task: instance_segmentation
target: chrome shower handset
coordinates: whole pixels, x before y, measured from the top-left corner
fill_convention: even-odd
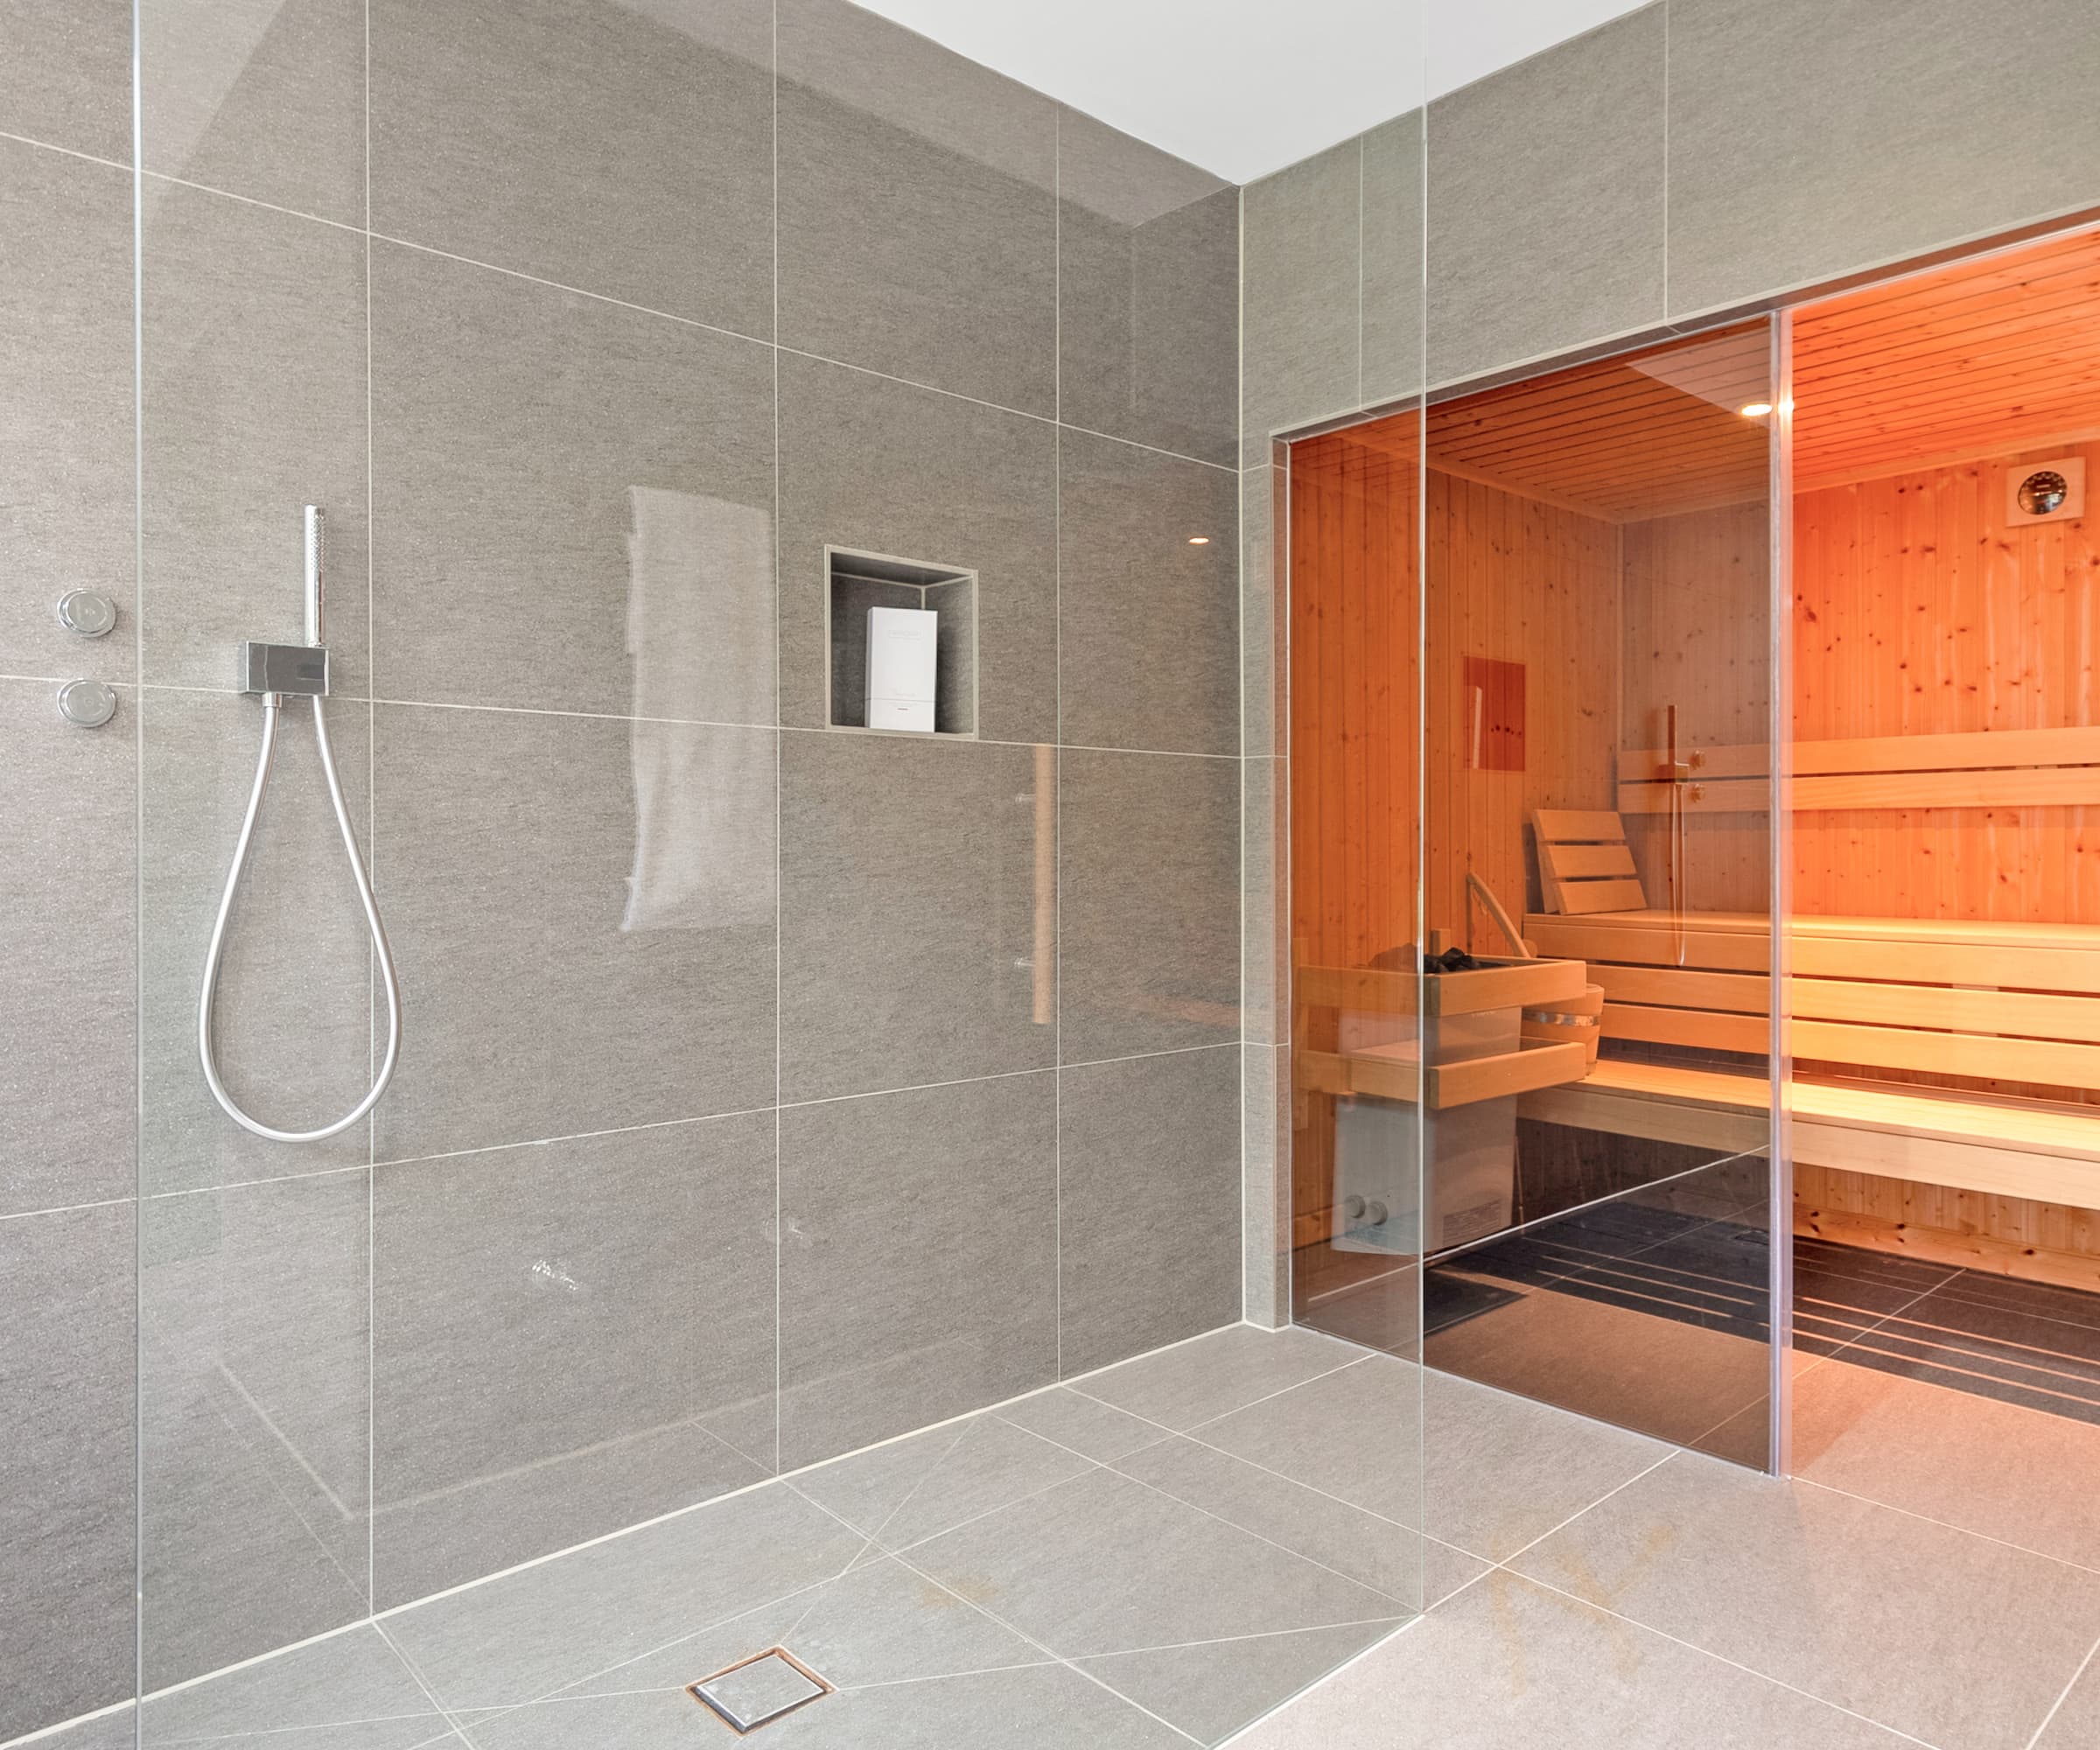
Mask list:
[[[325,518],[321,507],[308,506],[304,522],[304,645],[244,642],[241,648],[242,692],[261,697],[264,714],[258,765],[207,948],[199,1007],[199,1056],[207,1085],[220,1108],[244,1129],[270,1140],[296,1143],[320,1141],[346,1130],[372,1110],[389,1083],[396,1064],[401,1034],[401,996],[390,948],[347,811],[327,732],[325,708],[329,676],[322,618]],[[377,1075],[364,1098],[347,1114],[325,1127],[302,1131],[276,1130],[254,1118],[235,1103],[220,1077],[214,1033],[214,1011],[228,927],[271,774],[280,712],[287,697],[311,697],[316,740],[331,801],[383,982],[388,1012],[387,1047]]]

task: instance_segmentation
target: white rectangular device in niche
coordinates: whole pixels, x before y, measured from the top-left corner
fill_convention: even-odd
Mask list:
[[[930,733],[935,729],[936,664],[939,612],[932,609],[874,606],[868,609],[866,723],[869,727]]]
[[[2085,486],[2085,463],[2083,458],[2074,457],[2032,464],[2014,464],[2006,468],[2007,500],[2006,520],[2009,526],[2077,519],[2082,516]]]
[[[976,573],[967,569],[827,546],[825,722],[834,728],[969,737],[977,733]]]

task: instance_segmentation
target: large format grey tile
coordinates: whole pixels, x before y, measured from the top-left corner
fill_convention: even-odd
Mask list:
[[[1363,178],[1362,140],[1354,137],[1251,184],[1242,191],[1242,462],[1267,462],[1272,433],[1352,409],[1360,402],[1360,284],[1363,263],[1362,233]]]
[[[773,1467],[774,1366],[774,1118],[761,1112],[380,1169],[374,1201],[374,1570],[382,1609],[759,1480]]]
[[[372,224],[377,231],[633,304],[764,338],[771,336],[773,258],[772,8],[763,0],[678,0],[643,6],[607,0],[375,0],[371,10]]]
[[[1424,1597],[1424,1541],[1418,1531],[1202,1444],[1201,1439],[1172,1435],[1117,1460],[1115,1468],[1125,1474],[1376,1590],[1405,1610],[1418,1609]],[[1483,1563],[1473,1562],[1472,1573],[1482,1572]]]
[[[1025,1499],[915,1548],[911,1562],[959,1595],[983,1601],[994,1614],[1062,1657],[1081,1658],[1237,1636],[1396,1619],[1408,1613],[1390,1598],[1113,1471],[1096,1469],[1058,1488]]]
[[[2015,1750],[2027,1742],[2100,1632],[2100,1576],[1830,1491],[1774,1480],[1717,1460],[1684,1453],[1607,1499],[1516,1560],[1521,1571],[1740,1664],[1949,1750]]]
[[[1043,1072],[789,1108],[781,1112],[781,1467],[789,1470],[1049,1383],[1056,1371],[1056,1236],[1054,1076]]]
[[[10,1432],[0,1449],[0,1536],[9,1552],[8,1581],[0,1590],[0,1634],[9,1680],[0,1689],[0,1733],[10,1738],[124,1699],[135,1691],[134,1234],[130,1204],[0,1220],[0,1272],[10,1305],[7,1340],[0,1345],[0,1424]]]
[[[769,1486],[729,1498],[416,1606],[387,1619],[386,1633],[446,1709],[507,1708],[530,1701],[844,1572],[865,1540],[790,1490]]]
[[[369,1613],[369,1184],[363,1170],[149,1199],[142,1207],[140,1293],[143,1552],[143,1680],[151,1690],[335,1628]]]
[[[1671,0],[1670,46],[1670,314],[1674,318],[1831,277],[2092,204],[2096,193],[2091,167],[2100,154],[2100,117],[2091,102],[2090,15],[2084,0],[2046,0],[2014,10],[1956,0],[1909,0],[1897,19],[1874,0]]]
[[[1108,439],[1068,431],[1060,434],[1059,584],[1060,739],[1067,745],[1218,754],[1239,752],[1239,622],[1236,572],[1237,478],[1228,472]]]
[[[1279,734],[1288,704],[1287,598],[1288,473],[1265,461],[1242,472],[1240,485],[1241,592],[1240,595],[1241,691],[1241,734],[1239,752],[1248,758],[1283,757],[1288,754],[1287,724]]]
[[[140,641],[144,676],[149,682],[230,691],[237,689],[240,640],[298,642],[303,640],[303,506],[316,503],[327,512],[326,622],[332,692],[359,697],[368,693],[366,243],[356,233],[186,186],[155,182],[148,186],[144,232],[143,567]]]
[[[1078,1382],[1076,1390],[1170,1430],[1186,1431],[1364,1359],[1364,1351],[1310,1330],[1294,1327],[1269,1331],[1236,1324],[1158,1353],[1143,1356]]]
[[[1239,761],[1177,755],[1068,750],[1060,756],[1060,986],[1062,1057],[1068,1063],[1235,1041],[1239,1038]]]
[[[1362,283],[1361,400],[1371,405],[1417,394],[1424,384],[1424,114],[1418,108],[1368,130],[1362,136]]]
[[[1396,1621],[1374,1622],[1278,1633],[1109,1656],[1081,1662],[1081,1669],[1204,1744],[1216,1744],[1396,1630]]]
[[[1241,1312],[1240,1052],[1225,1046],[1068,1069],[1060,1077],[1060,1366],[1068,1377],[1216,1328]]]
[[[374,867],[410,1016],[396,1080],[376,1115],[379,1158],[396,1158],[770,1106],[774,1094],[774,731],[657,725],[549,715],[381,706],[376,726]]]
[[[845,1690],[766,1726],[766,1744],[811,1750],[952,1750],[952,1746],[998,1744],[1004,1750],[1065,1750],[1082,1743],[1092,1750],[1185,1750],[1188,1740],[1064,1664],[1035,1664]],[[618,1744],[625,1750],[686,1750],[710,1718],[682,1690],[550,1702],[472,1729],[483,1750],[566,1750],[578,1743]],[[730,1742],[718,1721],[710,1734]]]
[[[140,0],[138,9],[141,133],[146,169],[352,226],[365,223],[366,8],[361,0]]]
[[[257,1749],[268,1745],[312,1746],[312,1750],[411,1750],[448,1732],[449,1722],[379,1629],[363,1625],[149,1700],[143,1709],[140,1740],[144,1747],[205,1743]]]
[[[1161,1430],[1155,1424],[1062,1384],[1001,1407],[996,1413],[1003,1419],[1099,1462],[1110,1462],[1158,1439]]]
[[[1287,1008],[1291,986],[1287,942],[1291,925],[1279,901],[1288,888],[1288,767],[1282,760],[1252,759],[1242,761],[1242,1032],[1247,1042],[1270,1044],[1288,1032]]]
[[[1662,321],[1664,283],[1664,7],[1654,4],[1432,103],[1427,122],[1428,379],[1447,382]]]
[[[0,138],[0,226],[9,242],[0,263],[0,373],[8,385],[8,416],[0,427],[0,464],[8,483],[0,545],[6,564],[0,588],[0,671],[52,676],[84,675],[115,682],[132,678],[137,564],[131,276],[131,185],[125,171]],[[98,640],[84,640],[64,629],[54,614],[58,598],[74,587],[108,594],[119,606],[118,629]],[[29,0],[0,12],[2,80],[35,55],[23,32],[25,14],[55,17],[66,10]]]
[[[1235,1750],[1895,1750],[1908,1740],[1599,1609],[1505,1573],[1494,1573],[1235,1741]]]
[[[100,732],[82,732],[60,720],[48,682],[0,682],[0,736],[13,752],[0,766],[0,816],[11,824],[0,848],[0,964],[7,968],[8,999],[0,1009],[0,1110],[5,1112],[6,1148],[0,1158],[0,1215],[88,1203],[128,1195],[134,1187],[136,1107],[134,1013],[136,738],[129,718],[136,696],[124,695],[117,718]]]
[[[38,1750],[136,1750],[138,1744],[138,1724],[133,1706],[127,1703],[118,1711],[101,1715],[36,1740]]]
[[[1379,1355],[1350,1370],[1314,1380],[1195,1430],[1204,1443],[1406,1526],[1420,1525],[1442,1542],[1491,1561],[1501,1561],[1662,1459],[1669,1449],[1641,1436]]]
[[[750,724],[773,722],[773,360],[763,346],[383,242],[372,262],[375,670],[382,696]]]
[[[844,0],[781,0],[778,6],[779,323],[783,345],[1003,405],[1046,416],[1055,410],[1056,253],[1055,168],[1056,106],[1052,100]]]
[[[1801,1373],[1794,1390],[1794,1473],[1812,1481],[2100,1570],[2100,1516],[2093,1511],[2092,1488],[2100,1486],[2100,1426],[1849,1362],[1841,1357]]]
[[[2077,1750],[2100,1741],[2100,1646],[2096,1646],[2082,1673],[2062,1698],[2054,1714],[2037,1740],[2032,1750]]]
[[[1208,173],[1068,107],[1059,113],[1059,410],[1064,423],[1224,465],[1233,465],[1238,450],[1239,191]]]
[[[251,1136],[218,1110],[201,1075],[197,1034],[202,962],[254,776],[263,709],[257,701],[228,693],[155,689],[141,699],[143,755],[141,957],[144,1089],[140,1177],[146,1191],[181,1190],[363,1164],[368,1156],[362,1127],[298,1149]],[[263,1123],[287,1129],[317,1128],[354,1107],[369,1086],[372,1061],[370,948],[356,889],[327,795],[309,710],[294,706],[283,712],[271,781],[228,934],[214,1017],[220,1071],[234,1098]],[[368,707],[340,704],[327,713],[329,733],[351,818],[368,857]]]
[[[844,1690],[889,1684],[915,1684],[942,1676],[1053,1662],[1049,1655],[897,1559],[878,1557],[841,1575],[574,1684],[552,1700],[646,1691],[665,1692],[684,1703],[681,1710],[664,1709],[665,1725],[696,1718],[684,1686],[774,1646],[783,1646],[828,1682]],[[503,1750],[511,1742],[505,1720],[475,1730],[486,1750]]]
[[[0,130],[125,164],[131,162],[132,0],[72,0],[60,6],[45,0],[0,0],[0,38],[9,47],[0,60]]]
[[[1056,466],[1055,429],[1037,420],[792,354],[780,358],[781,604],[780,620],[780,721],[808,728],[825,724],[826,544],[976,572],[976,732],[988,739],[1046,742],[1056,738]]]
[[[990,1413],[843,1458],[794,1480],[798,1490],[869,1536],[882,1549],[900,1550],[1091,1469],[1093,1461]]]
[[[780,820],[781,1095],[790,1102],[1048,1067],[1055,1055],[1051,909],[1035,874],[1055,853],[1048,801],[1055,782],[1053,750],[890,736],[788,734],[782,750]]]
[[[1288,1047],[1249,1044],[1242,1047],[1242,1315],[1251,1325],[1271,1329],[1290,1321],[1292,1253],[1291,1156]]]

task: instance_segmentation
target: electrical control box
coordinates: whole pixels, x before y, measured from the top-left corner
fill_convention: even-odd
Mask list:
[[[871,606],[868,611],[866,724],[871,728],[931,732],[934,730],[939,614],[937,610]]]

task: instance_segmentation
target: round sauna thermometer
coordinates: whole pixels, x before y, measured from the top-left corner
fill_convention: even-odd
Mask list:
[[[2063,474],[2049,469],[2041,469],[2031,473],[2021,481],[2017,491],[2017,500],[2020,509],[2033,515],[2047,515],[2062,508],[2068,494],[2068,483]]]

